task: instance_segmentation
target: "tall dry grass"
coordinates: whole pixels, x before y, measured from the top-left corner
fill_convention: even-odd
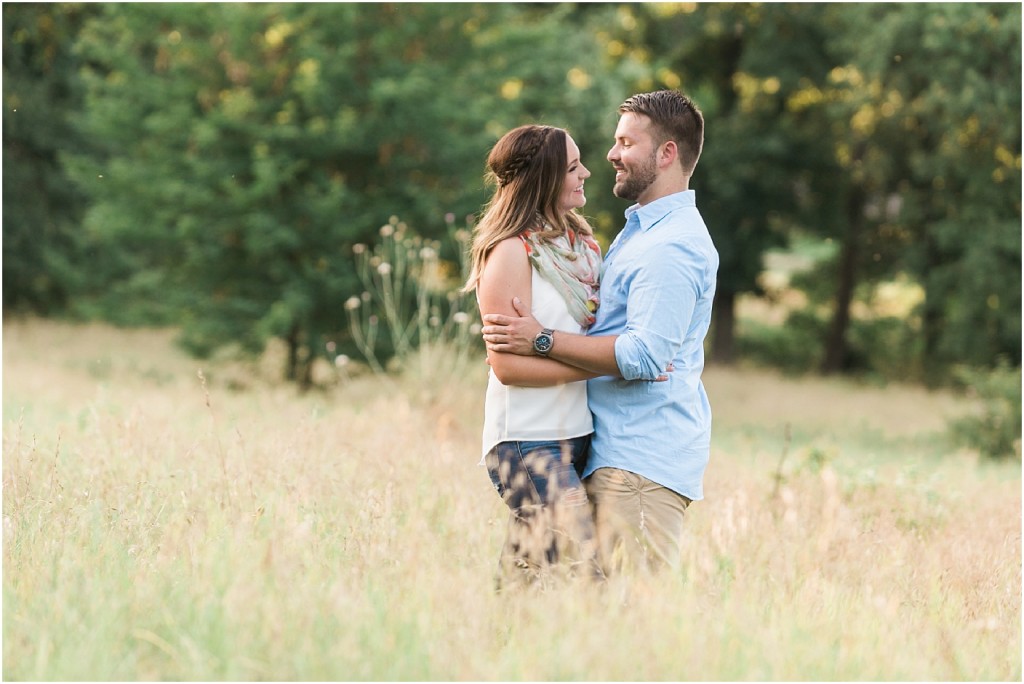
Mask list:
[[[1021,680],[1021,485],[1019,465],[981,463],[969,453],[951,451],[941,436],[947,418],[965,409],[958,398],[907,388],[866,388],[835,380],[793,380],[750,369],[709,369],[705,378],[716,414],[714,449],[706,483],[707,499],[689,508],[683,568],[650,580],[620,578],[601,590],[571,585],[540,593],[497,596],[491,588],[506,512],[477,464],[484,363],[461,378],[414,377],[383,386],[374,376],[350,377],[330,390],[299,395],[257,367],[200,364],[172,351],[169,334],[36,322],[7,322],[3,331],[3,677],[12,680],[689,680]]]

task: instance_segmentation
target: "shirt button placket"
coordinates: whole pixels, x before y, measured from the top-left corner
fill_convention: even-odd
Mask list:
[[[609,262],[613,254],[619,251],[628,240],[639,230],[640,226],[638,212],[634,212],[628,216],[625,226],[605,256],[605,265]]]

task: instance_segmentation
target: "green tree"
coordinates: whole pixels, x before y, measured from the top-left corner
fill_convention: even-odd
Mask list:
[[[601,95],[585,75],[589,43],[585,34],[563,34],[558,20],[568,9],[539,10],[515,5],[261,4],[146,5],[109,5],[83,32],[78,46],[87,64],[88,99],[80,131],[96,141],[99,153],[69,158],[69,168],[94,200],[85,227],[118,255],[119,283],[100,308],[135,315],[133,306],[161,305],[182,321],[186,346],[202,355],[232,344],[255,353],[273,336],[289,342],[289,377],[307,384],[313,359],[330,340],[347,335],[342,304],[357,288],[350,247],[371,240],[379,226],[395,214],[426,238],[442,236],[449,228],[444,215],[474,213],[486,197],[481,177],[487,149],[507,128],[532,119],[573,126]]]
[[[86,18],[97,11],[95,6],[75,4],[3,4],[3,206],[3,312],[30,311],[46,314],[62,311],[82,283],[81,267],[86,252],[78,231],[85,200],[69,180],[61,166],[59,152],[81,148],[81,143],[68,121],[68,114],[81,105],[81,94],[77,76],[77,60],[70,49],[75,35]]]
[[[1011,5],[925,4],[843,7],[846,28],[839,43],[850,61],[833,71],[826,98],[834,125],[834,157],[846,184],[840,194],[847,204],[838,221],[842,227],[835,306],[825,353],[824,371],[840,370],[849,364],[849,309],[858,287],[905,271],[924,286],[925,300],[909,325],[920,328],[919,369],[931,381],[944,380],[955,363],[993,367],[1000,358],[1020,365],[1021,248],[1020,7]]]
[[[943,380],[954,363],[993,368],[1002,360],[1019,367],[1021,354],[1021,5],[965,5],[939,6],[919,20],[926,28],[919,55],[904,56],[892,77],[910,95],[907,114],[915,120],[918,146],[909,156],[909,181],[915,191],[908,201],[906,221],[916,235],[911,264],[927,293],[922,309],[925,369],[940,368]]]
[[[692,96],[705,113],[705,149],[691,184],[698,194],[698,204],[716,243],[720,258],[710,357],[718,363],[734,360],[735,314],[737,297],[744,292],[758,292],[765,251],[785,244],[792,229],[807,217],[827,178],[821,174],[822,139],[808,135],[799,112],[793,113],[788,104],[793,94],[824,81],[832,65],[826,47],[829,38],[821,7],[813,5],[716,4],[669,4],[620,6],[614,49],[637,65],[634,89],[678,88]]]

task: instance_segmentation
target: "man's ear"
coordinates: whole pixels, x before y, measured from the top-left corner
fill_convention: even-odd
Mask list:
[[[666,168],[677,162],[679,153],[677,143],[672,140],[668,140],[660,146],[658,156],[659,167]]]

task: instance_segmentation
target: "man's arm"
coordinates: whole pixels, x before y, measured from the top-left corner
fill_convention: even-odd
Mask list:
[[[547,357],[598,375],[621,377],[615,354],[615,341],[618,336],[587,336],[555,330],[553,347]],[[481,331],[488,350],[525,356],[534,355],[533,340],[543,328],[516,296],[511,302],[518,317],[501,314],[485,314],[482,319],[485,324]]]
[[[628,321],[624,334],[609,336],[587,336],[556,333],[550,356],[577,367],[631,380],[660,380],[666,377],[664,373],[685,344],[707,263],[703,254],[679,242],[667,246],[649,259],[633,278],[628,295]],[[523,315],[523,305],[512,302],[518,317],[506,315],[484,315],[483,339],[491,351],[527,355],[534,354],[532,343],[541,326],[534,318]]]

